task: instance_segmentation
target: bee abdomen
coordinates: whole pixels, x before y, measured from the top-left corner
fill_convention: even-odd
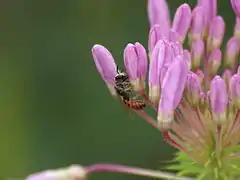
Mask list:
[[[138,100],[124,100],[124,103],[130,108],[136,110],[140,110],[144,108],[145,106],[146,108],[146,105],[144,101]]]

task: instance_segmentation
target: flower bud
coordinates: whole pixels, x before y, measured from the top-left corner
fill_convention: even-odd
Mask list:
[[[197,6],[193,11],[192,14],[192,18],[190,31],[189,35],[190,43],[189,43],[191,47],[192,42],[196,41],[194,40],[202,39],[203,33],[205,22],[204,15],[204,11],[202,7],[201,6]]]
[[[233,37],[227,42],[227,46],[226,48],[224,62],[225,68],[230,68],[234,67],[235,64],[237,60],[237,57],[239,53],[239,42],[237,38]]]
[[[145,80],[147,72],[147,55],[145,49],[141,44],[137,42],[135,45],[131,44],[128,44],[125,49],[124,52],[124,62],[126,69],[127,72],[129,76],[130,82],[132,85],[134,90],[138,92],[145,89]]]
[[[148,45],[149,53],[152,53],[153,50],[158,41],[163,38],[162,34],[161,33],[160,25],[156,24],[157,25],[152,26],[152,28],[150,29],[148,41]]]
[[[183,43],[184,41],[189,28],[191,20],[191,9],[188,4],[184,3],[186,4],[182,4],[177,10],[175,14],[172,27],[174,31],[175,31],[179,34],[180,38],[180,42]]]
[[[203,84],[204,77],[204,73],[201,69],[197,69],[195,72],[195,73],[199,78],[201,84]]]
[[[167,5],[166,0],[148,0],[148,16],[150,24],[151,27],[157,24],[161,25],[161,31],[163,35],[163,36],[167,36],[170,29],[170,23],[169,10]]]
[[[192,53],[191,53],[192,55],[192,68],[194,69],[199,68],[201,63],[202,57],[204,53],[204,42],[201,40],[195,40],[197,41],[193,42],[192,47],[192,51],[191,49]]]
[[[159,102],[160,96],[160,89],[162,80],[169,66],[172,62],[173,58],[173,52],[170,45],[166,41],[160,40],[155,47],[152,54],[152,60],[150,61],[149,74],[149,97],[152,102],[156,104]]]
[[[230,69],[226,69],[226,71],[225,69],[222,76],[226,84],[226,85],[228,89],[229,82],[232,76],[232,71]]]
[[[157,103],[159,101],[160,97],[160,76],[158,66],[158,55],[161,47],[162,49],[164,45],[163,42],[163,41],[160,40],[156,45],[152,52],[152,55],[151,60],[149,66],[149,81],[148,79],[149,87],[149,98],[153,103]]]
[[[219,76],[215,76],[213,80],[211,81],[210,92],[210,101],[213,114],[213,119],[214,119],[216,123],[220,123],[220,124],[226,120],[226,112],[227,108],[228,100],[227,88],[224,80]]]
[[[212,20],[216,17],[217,11],[217,0],[198,0],[198,6],[201,6],[203,8],[204,12],[204,19],[205,23],[204,28],[204,35],[206,38],[207,34],[207,31],[208,27],[212,22]]]
[[[220,48],[221,45],[223,40],[225,29],[225,23],[221,16],[216,16],[212,21],[209,28],[209,32],[207,40],[207,52],[210,52],[216,48]]]
[[[222,55],[221,50],[217,48],[218,49],[213,50],[210,55],[208,61],[209,74],[212,76],[214,76],[217,72],[221,64]]]
[[[240,17],[240,1],[238,0],[231,0],[231,4],[234,11],[237,17]]]
[[[201,89],[201,85],[199,77],[194,73],[193,72],[189,72],[187,77],[186,84],[186,96],[189,102],[192,106],[194,106],[198,105],[198,104],[200,100],[200,94],[202,90]]]
[[[240,17],[236,17],[236,21],[234,31],[234,37],[236,37],[239,41],[240,39]]]
[[[173,113],[176,108],[178,105],[182,97],[187,77],[188,69],[186,61],[183,58],[183,56],[177,56],[167,71],[162,84],[161,96],[158,109],[158,118],[159,127],[162,129],[166,129],[170,128],[172,120],[173,120]]]
[[[105,82],[112,96],[117,96],[114,86],[114,79],[117,73],[116,66],[113,56],[111,54],[104,46],[96,44],[92,48],[92,55],[97,69],[102,78]]]
[[[240,108],[240,75],[236,74],[235,75],[234,74],[230,80],[229,85],[230,92],[230,96],[234,104],[237,108]]]

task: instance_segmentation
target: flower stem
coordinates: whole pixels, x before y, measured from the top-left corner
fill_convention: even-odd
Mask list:
[[[166,179],[179,180],[195,180],[195,179],[187,177],[179,177],[171,173],[154,170],[138,168],[134,167],[121,165],[111,164],[95,164],[86,168],[87,173],[100,172],[104,171],[111,172],[116,172],[128,174],[132,174],[141,176],[145,176],[154,178],[158,178],[162,179],[162,178]]]

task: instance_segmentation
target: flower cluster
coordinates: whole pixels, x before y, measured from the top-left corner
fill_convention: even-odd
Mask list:
[[[217,14],[217,0],[199,0],[197,5],[192,10],[188,4],[183,4],[177,9],[172,22],[171,21],[167,4],[165,0],[148,0],[148,12],[150,27],[148,42],[148,53],[139,42],[127,45],[124,50],[124,62],[126,71],[129,75],[130,80],[133,90],[138,94],[143,97],[150,106],[157,110],[157,114],[156,121],[140,110],[137,113],[150,122],[162,132],[166,141],[176,148],[184,152],[191,161],[202,167],[192,171],[192,173],[201,173],[202,169],[207,168],[216,170],[201,175],[203,176],[219,179],[219,177],[229,177],[230,172],[237,167],[235,158],[238,157],[236,153],[240,150],[238,144],[240,141],[240,115],[239,111],[240,105],[240,68],[238,68],[238,59],[240,47],[240,1],[236,0],[231,1],[233,9],[236,15],[236,23],[233,36],[228,41],[224,52],[221,49],[225,31],[225,23],[223,18]],[[112,95],[116,96],[117,94],[114,88],[115,84],[114,78],[117,74],[115,61],[110,52],[103,45],[94,45],[92,49],[93,57],[97,68],[107,85]],[[183,45],[184,43],[188,44],[184,49]],[[148,84],[148,94],[145,85]],[[148,74],[148,81],[146,82],[147,72]]]
[[[179,150],[175,159],[177,163],[166,167],[169,169],[178,170],[180,175],[191,175],[200,179],[240,179],[240,169],[239,156],[240,148],[239,144],[240,140],[240,66],[238,66],[238,60],[240,48],[240,0],[231,0],[232,7],[236,15],[236,22],[233,35],[228,41],[224,50],[222,46],[225,30],[225,23],[223,18],[217,14],[217,0],[198,0],[197,4],[192,10],[188,4],[183,4],[177,9],[172,22],[170,18],[168,6],[165,0],[148,0],[147,8],[150,26],[147,51],[139,42],[127,44],[123,52],[124,63],[131,87],[137,96],[141,96],[148,105],[158,112],[155,118],[151,117],[142,109],[134,111],[163,133],[164,139],[172,146]],[[77,166],[52,171],[48,171],[28,177],[27,180],[36,180],[38,176],[43,180],[68,180],[82,180],[89,172],[104,171],[111,171],[155,177],[178,179],[182,178],[159,172],[137,168],[115,165],[100,164],[84,168]],[[92,47],[92,54],[97,69],[113,97],[119,96],[116,87],[115,77],[119,72],[112,54],[104,46],[97,44]]]

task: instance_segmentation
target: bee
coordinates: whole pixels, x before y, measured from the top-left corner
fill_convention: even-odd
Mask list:
[[[127,73],[120,70],[118,66],[117,67],[117,74],[115,77],[115,89],[117,93],[121,100],[128,108],[136,110],[140,110],[147,106],[145,102],[141,100],[137,100],[136,97],[138,96],[133,97],[135,93],[130,83],[128,74]]]

